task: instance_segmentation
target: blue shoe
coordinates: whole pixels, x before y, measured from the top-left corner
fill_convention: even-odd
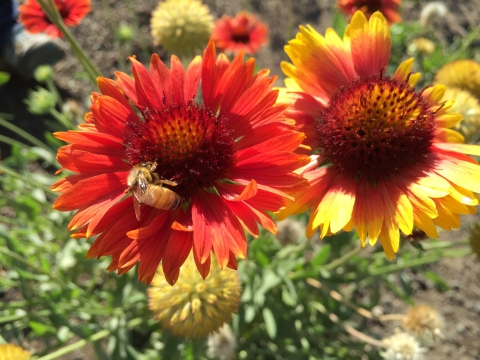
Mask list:
[[[33,78],[34,70],[40,65],[46,64],[53,65],[64,57],[66,48],[59,40],[53,39],[47,35],[42,33],[36,34],[32,34],[25,30],[22,25],[16,24],[13,29],[3,51],[2,57],[3,61],[17,73],[23,77],[28,79]]]

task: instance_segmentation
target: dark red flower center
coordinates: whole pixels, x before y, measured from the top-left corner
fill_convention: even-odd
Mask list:
[[[320,121],[318,125],[318,137],[322,154],[335,166],[357,178],[365,177],[373,181],[381,177],[388,177],[414,164],[429,153],[436,127],[435,116],[427,99],[417,92],[405,81],[401,81],[380,75],[361,79],[341,88],[332,96],[329,106],[320,115]]]
[[[250,42],[250,35],[245,25],[240,25],[232,29],[232,40],[235,42],[246,44]]]
[[[355,3],[355,10],[360,10],[364,12],[364,13],[373,14],[374,12],[382,10],[383,6],[381,0],[356,0]]]
[[[214,186],[215,181],[225,178],[225,174],[232,163],[234,152],[232,133],[227,124],[228,120],[220,115],[216,115],[209,110],[190,101],[187,105],[172,105],[159,109],[142,111],[144,121],[140,123],[127,123],[126,144],[128,162],[133,165],[144,162],[156,162],[157,166],[154,172],[158,175],[159,179],[175,181],[178,185],[171,188],[186,200],[201,188],[208,188]]]
[[[71,12],[71,8],[70,4],[64,1],[57,1],[59,0],[55,1],[55,4],[59,12],[63,19],[64,19],[69,16],[70,12]]]

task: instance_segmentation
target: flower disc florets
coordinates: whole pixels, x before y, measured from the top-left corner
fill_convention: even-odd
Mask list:
[[[149,306],[155,317],[165,329],[170,329],[175,335],[190,338],[200,338],[205,337],[210,333],[219,329],[225,323],[230,321],[233,313],[237,311],[242,289],[237,273],[230,269],[221,269],[217,261],[213,260],[209,276],[203,280],[198,272],[193,255],[190,255],[182,266],[180,275],[176,284],[172,286],[164,277],[164,269],[160,266],[157,271],[151,286],[148,290]]]
[[[214,182],[223,178],[230,165],[234,154],[232,133],[225,117],[215,115],[209,110],[191,101],[184,105],[172,105],[159,109],[149,110],[148,108],[142,111],[144,122],[133,122],[127,123],[127,136],[126,140],[127,158],[131,164],[137,164],[143,162],[156,162],[157,166],[155,171],[161,179],[174,181],[178,183],[174,190],[186,200],[199,189],[213,186]]]
[[[364,177],[373,180],[394,174],[400,169],[415,163],[427,154],[434,138],[435,120],[431,105],[405,81],[399,81],[391,77],[373,76],[355,81],[348,85],[339,89],[332,97],[329,106],[321,113],[318,128],[318,137],[323,154],[327,159],[342,170],[359,178]]]

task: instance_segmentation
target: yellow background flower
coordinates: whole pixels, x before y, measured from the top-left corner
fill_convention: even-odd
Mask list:
[[[156,9],[152,12],[151,25],[151,31],[156,45],[160,45],[166,50],[179,56],[193,56],[196,52],[205,48],[211,34],[213,27],[213,19],[208,7],[197,0],[167,0],[159,3]]]
[[[149,302],[149,307],[153,312],[156,319],[161,322],[163,327],[172,331],[175,335],[190,338],[201,338],[218,329],[225,323],[230,321],[233,313],[237,310],[241,294],[241,287],[236,271],[228,268],[221,270],[217,261],[213,258],[209,275],[203,280],[197,269],[193,256],[191,254],[187,260],[181,268],[181,272],[177,282],[172,286],[166,281],[161,265],[158,269],[151,286],[148,290]]]

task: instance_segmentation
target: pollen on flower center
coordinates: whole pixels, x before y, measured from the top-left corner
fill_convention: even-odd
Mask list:
[[[155,170],[160,179],[175,181],[178,185],[173,190],[187,200],[199,189],[213,186],[214,182],[225,177],[226,172],[231,164],[234,152],[232,134],[224,117],[214,114],[209,110],[190,101],[187,105],[171,105],[158,110],[145,109],[142,113],[144,121],[140,123],[127,123],[126,142],[128,162],[133,165],[143,162],[156,162],[157,166]]]
[[[324,156],[334,165],[358,178],[363,177],[373,180],[394,174],[400,169],[409,167],[429,153],[436,129],[434,114],[429,103],[420,92],[416,92],[406,81],[401,81],[380,75],[361,79],[339,89],[332,97],[329,106],[320,115],[320,121],[318,125],[318,139]]]

